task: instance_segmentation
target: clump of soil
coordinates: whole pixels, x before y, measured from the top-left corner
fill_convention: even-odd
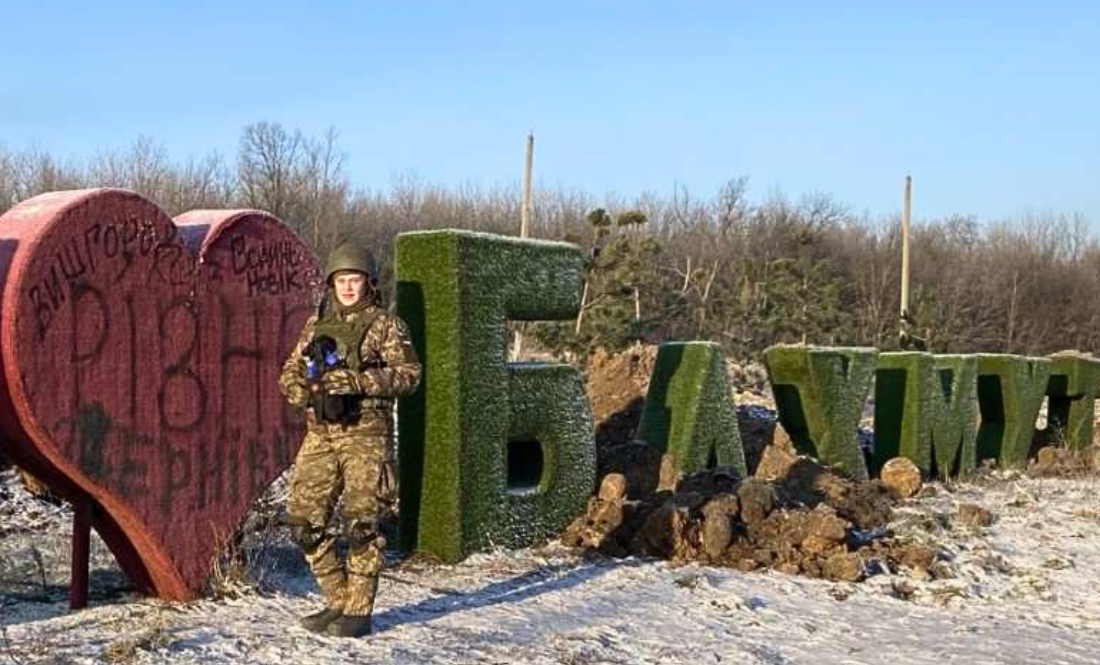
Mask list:
[[[678,478],[670,459],[642,441],[614,447],[615,458],[602,461],[601,468],[612,469],[603,477],[598,495],[591,498],[586,513],[573,522],[561,538],[567,545],[595,550],[611,556],[651,556],[678,562],[695,561],[750,570],[765,568],[826,579],[856,581],[873,572],[867,561],[874,560],[912,569],[924,577],[946,574],[932,549],[894,539],[887,529],[895,499],[880,481],[855,482],[822,465],[783,446],[784,437],[763,451],[755,476],[741,479],[732,467],[719,467]]]
[[[880,478],[892,496],[898,499],[905,499],[913,496],[922,488],[922,475],[920,469],[910,459],[903,457],[895,457],[887,462],[879,472]]]

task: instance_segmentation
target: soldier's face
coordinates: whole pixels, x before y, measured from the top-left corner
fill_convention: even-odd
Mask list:
[[[351,271],[342,271],[336,273],[333,278],[334,291],[339,302],[345,306],[349,306],[353,305],[363,298],[366,288],[366,277],[363,273]]]

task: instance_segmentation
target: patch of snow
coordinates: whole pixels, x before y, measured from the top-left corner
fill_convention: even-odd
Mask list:
[[[375,635],[353,641],[312,634],[297,626],[297,618],[321,607],[319,595],[298,554],[285,539],[272,543],[263,591],[180,604],[100,593],[90,609],[69,614],[62,596],[32,600],[0,587],[0,663],[18,665],[49,662],[214,663],[504,663],[585,665],[599,663],[836,663],[1048,663],[1089,664],[1100,662],[1100,478],[1036,479],[1002,472],[993,481],[954,484],[899,507],[895,529],[939,546],[956,571],[954,579],[919,580],[896,570],[859,584],[835,583],[773,573],[742,573],[735,570],[634,559],[612,560],[582,556],[559,546],[478,554],[456,565],[429,565],[412,558],[396,562],[384,571],[375,616]],[[997,519],[990,528],[971,528],[952,521],[961,503],[976,503],[993,511]],[[22,538],[7,530],[0,543],[4,557],[28,556],[10,543]],[[44,529],[62,542],[68,537],[60,517]]]

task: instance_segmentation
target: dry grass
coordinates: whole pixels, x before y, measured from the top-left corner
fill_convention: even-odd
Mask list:
[[[170,636],[166,631],[164,626],[154,626],[140,631],[135,635],[126,637],[113,642],[106,646],[101,653],[102,661],[118,665],[134,662],[141,652],[150,652],[167,647],[171,642]]]

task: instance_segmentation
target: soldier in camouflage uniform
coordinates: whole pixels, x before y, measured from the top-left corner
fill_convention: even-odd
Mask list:
[[[291,523],[327,604],[323,610],[303,618],[301,623],[310,630],[350,637],[368,635],[380,570],[383,564],[386,540],[378,528],[380,519],[392,508],[396,495],[392,414],[394,397],[414,391],[422,373],[404,321],[381,307],[374,278],[376,274],[372,258],[363,248],[345,244],[333,251],[326,267],[326,293],[317,315],[309,318],[282,370],[279,385],[290,403],[307,409],[307,432],[296,459],[287,506]],[[329,369],[318,377],[303,355],[312,341],[326,336],[336,341],[339,368]],[[327,530],[334,508],[342,493],[347,551],[346,562],[337,555],[336,537]],[[349,409],[334,419],[324,405],[334,398]]]

